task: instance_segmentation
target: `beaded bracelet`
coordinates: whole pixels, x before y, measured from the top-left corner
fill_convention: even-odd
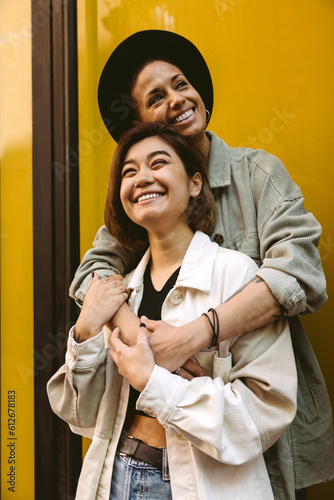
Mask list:
[[[211,349],[213,347],[217,347],[218,343],[219,335],[219,320],[217,312],[214,308],[210,308],[207,312],[212,312],[212,315],[213,323],[207,313],[204,313],[201,315],[206,317],[212,330],[213,334],[211,345],[207,348]]]

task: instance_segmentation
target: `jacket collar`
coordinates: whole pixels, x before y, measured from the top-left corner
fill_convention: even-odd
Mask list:
[[[211,290],[214,265],[217,252],[219,247],[216,243],[211,242],[210,238],[205,234],[198,231],[194,235],[185,256],[174,288],[180,287],[195,288],[208,294]],[[131,291],[143,285],[143,278],[145,270],[150,258],[150,249],[148,249],[139,263],[137,267],[129,276],[128,288]]]
[[[229,185],[231,182],[230,152],[229,146],[221,139],[217,135],[210,131],[206,131],[206,133],[209,138],[211,143],[209,161],[208,169],[209,177],[210,184],[211,188],[222,187]]]

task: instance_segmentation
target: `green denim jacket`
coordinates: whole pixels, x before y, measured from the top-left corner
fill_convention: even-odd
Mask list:
[[[208,170],[211,188],[215,197],[217,209],[215,229],[211,237],[221,246],[243,252],[252,258],[259,267],[257,274],[266,282],[289,318],[298,372],[298,409],[294,422],[278,442],[266,452],[265,458],[276,500],[294,500],[296,490],[334,477],[332,413],[326,386],[314,353],[297,315],[315,311],[327,300],[326,282],[317,248],[321,233],[321,226],[310,212],[305,211],[303,196],[299,188],[292,180],[282,163],[275,157],[261,150],[253,150],[249,148],[232,148],[211,132],[207,132],[211,145]],[[70,288],[70,294],[80,306],[90,285],[92,270],[98,271],[100,278],[115,273],[123,274],[135,267],[136,257],[118,245],[103,226],[97,233],[93,248],[86,253],[77,271]]]

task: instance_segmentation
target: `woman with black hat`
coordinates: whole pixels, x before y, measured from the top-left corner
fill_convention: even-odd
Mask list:
[[[324,382],[311,347],[298,319],[297,314],[316,311],[326,300],[326,286],[317,246],[322,229],[312,214],[305,211],[303,196],[279,160],[266,152],[247,148],[231,148],[213,133],[204,130],[211,116],[213,101],[212,85],[209,71],[199,51],[186,39],[170,32],[150,30],[133,34],[120,44],[111,55],[102,73],[99,86],[99,104],[103,120],[115,141],[137,121],[164,120],[185,136],[202,151],[207,161],[209,178],[217,209],[216,225],[211,237],[220,245],[241,251],[250,256],[260,266],[255,278],[233,298],[216,308],[220,327],[220,341],[269,323],[279,315],[286,314],[289,318],[298,370],[300,395],[297,415],[293,424],[276,447],[270,450],[266,458],[275,497],[280,499],[293,498],[296,490],[333,477],[332,420],[330,405]],[[186,366],[196,374],[201,374],[190,364],[184,364],[185,360],[206,346],[210,336],[210,330],[202,317],[177,329],[162,322],[146,321],[147,327],[154,332],[149,340],[158,364],[172,370],[182,367],[180,373],[187,377]],[[95,241],[95,248],[86,254],[71,287],[71,293],[81,304],[91,281],[90,273],[93,269],[102,277],[112,274],[111,268],[121,273],[132,268],[136,260],[108,234],[102,227]],[[115,320],[124,333],[139,324],[124,304]],[[309,458],[322,455],[323,461],[315,463]],[[286,486],[282,491],[282,477]],[[279,466],[273,467],[273,461]]]
[[[122,135],[112,162],[106,202],[105,221],[120,243],[131,250],[149,247],[137,267],[127,278],[130,307],[140,316],[145,313],[156,319],[162,318],[177,326],[203,315],[211,331],[210,343],[196,357],[205,374],[188,381],[155,364],[148,342],[145,324],[141,323],[130,347],[122,342],[117,327],[111,336],[111,362],[105,348],[104,324],[124,300],[124,285],[112,277],[100,279],[95,275],[76,324],[70,332],[65,364],[48,383],[48,391],[52,408],[79,434],[90,435],[93,441],[85,458],[77,490],[77,500],[108,498],[112,500],[185,500],[231,500],[237,498],[252,500],[274,500],[273,493],[262,453],[281,436],[293,419],[296,411],[297,377],[288,322],[284,316],[261,329],[218,343],[219,329],[215,307],[251,278],[257,270],[255,263],[245,254],[220,247],[208,238],[214,226],[214,202],[206,172],[206,164],[199,150],[163,122],[145,122]]]

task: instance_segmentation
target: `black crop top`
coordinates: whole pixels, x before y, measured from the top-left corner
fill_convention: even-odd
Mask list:
[[[163,288],[159,291],[155,289],[151,280],[150,267],[150,261],[145,269],[144,280],[143,297],[138,312],[138,316],[140,317],[144,315],[149,318],[155,320],[161,320],[161,311],[162,305],[168,293],[174,285],[177,279],[180,269],[179,267],[170,277],[165,284]],[[128,423],[131,421],[134,413],[148,417],[149,415],[141,411],[136,409],[136,402],[140,393],[131,386],[130,387],[130,392],[125,427],[126,429]]]

